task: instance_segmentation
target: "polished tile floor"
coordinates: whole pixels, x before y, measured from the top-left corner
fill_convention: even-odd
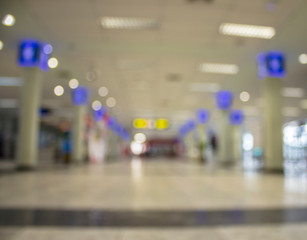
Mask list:
[[[174,160],[149,160],[134,159],[107,164],[64,168],[60,167],[46,168],[33,172],[0,174],[0,239],[129,239],[264,239],[306,239],[307,231],[307,178],[285,178],[280,175],[265,175],[252,172],[244,172],[237,169],[218,169],[213,166],[202,166]]]

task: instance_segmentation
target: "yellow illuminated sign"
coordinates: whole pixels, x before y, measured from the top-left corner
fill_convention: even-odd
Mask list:
[[[169,126],[169,121],[166,119],[161,118],[156,120],[150,119],[149,119],[138,118],[133,120],[133,127],[137,129],[153,129],[155,128],[159,130],[167,129]]]
[[[143,119],[139,118],[140,119],[135,119],[133,120],[133,124],[134,128],[147,128],[148,124],[148,123],[147,119]]]
[[[156,128],[160,130],[165,129],[169,127],[169,121],[166,119],[157,119],[155,123]]]

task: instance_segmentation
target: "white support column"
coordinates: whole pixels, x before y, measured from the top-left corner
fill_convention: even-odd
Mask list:
[[[197,126],[197,130],[199,138],[198,148],[200,152],[199,151],[200,156],[199,156],[201,163],[204,163],[206,160],[206,147],[208,143],[206,137],[206,131],[205,124],[198,124]]]
[[[39,107],[40,103],[41,83],[40,70],[37,68],[24,68],[24,78],[23,76],[24,83],[21,104],[21,114],[19,128],[19,137],[17,159],[19,169],[29,169],[34,168],[37,164],[38,141],[39,127]]]
[[[219,132],[218,139],[218,151],[219,161],[221,164],[228,165],[232,163],[232,147],[231,130],[229,122],[229,116],[228,111],[224,110],[221,110],[220,113]]]
[[[83,161],[84,155],[84,140],[85,120],[85,115],[86,107],[82,105],[78,106],[74,106],[74,110],[73,129],[73,149],[72,156],[73,160],[77,163],[81,163]]]
[[[264,96],[265,101],[264,122],[264,141],[265,145],[264,152],[264,166],[265,170],[272,171],[282,171],[283,167],[283,154],[282,131],[282,98],[280,93],[282,85],[282,80],[278,78],[269,78],[269,77],[264,80],[265,81]]]
[[[240,125],[233,125],[232,128],[232,147],[233,151],[232,152],[232,156],[233,160],[236,165],[241,165],[242,161],[242,130]]]

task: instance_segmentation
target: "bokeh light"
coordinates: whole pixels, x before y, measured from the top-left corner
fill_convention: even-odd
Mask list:
[[[240,100],[244,102],[245,102],[249,101],[250,97],[250,94],[248,92],[244,91],[240,93]]]
[[[3,25],[8,26],[13,26],[15,23],[15,18],[14,16],[10,14],[6,14],[3,19],[2,22]]]
[[[301,54],[299,57],[299,62],[302,64],[307,64],[307,54]]]
[[[134,140],[139,143],[144,143],[146,140],[146,135],[143,133],[136,133],[134,136]]]
[[[101,109],[102,105],[100,101],[96,100],[92,102],[92,106],[91,104],[93,110],[97,111]]]
[[[76,79],[71,79],[69,82],[69,87],[72,89],[76,89],[79,85],[79,81]]]
[[[107,106],[110,108],[114,107],[116,105],[116,101],[113,97],[109,97],[106,101]]]
[[[57,85],[54,89],[54,92],[56,96],[62,96],[64,93],[64,89],[61,85]]]
[[[98,91],[99,95],[103,97],[107,96],[108,92],[108,89],[105,87],[100,87]]]
[[[51,68],[56,68],[58,65],[58,60],[55,58],[50,58],[48,61],[48,66]]]

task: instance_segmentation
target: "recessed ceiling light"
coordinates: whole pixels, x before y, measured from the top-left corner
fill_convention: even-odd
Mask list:
[[[6,26],[13,26],[15,23],[15,18],[14,16],[10,14],[6,14],[2,21],[2,24]]]
[[[101,20],[101,24],[103,28],[110,29],[136,29],[134,30],[143,29],[155,29],[159,27],[159,23],[154,19],[140,18],[129,18],[111,17],[102,17]]]
[[[302,100],[300,104],[301,108],[306,109],[307,109],[307,99],[303,99],[305,100]]]
[[[99,95],[102,97],[103,97],[107,96],[108,92],[108,89],[105,87],[100,87],[98,91]]]
[[[134,140],[139,143],[144,143],[146,140],[146,135],[143,133],[136,133],[134,136]]]
[[[49,68],[56,68],[58,65],[58,60],[55,58],[51,58],[48,60],[48,64]]]
[[[249,101],[250,97],[250,94],[248,92],[244,91],[240,93],[240,100],[244,102],[245,102]]]
[[[22,86],[23,84],[23,80],[21,78],[11,77],[0,77],[0,86]]]
[[[0,99],[0,108],[16,108],[18,107],[18,103],[17,99]]]
[[[214,93],[219,91],[220,89],[220,85],[215,83],[203,83],[199,82],[201,83],[192,83],[190,86],[190,90],[196,92],[212,92]]]
[[[112,97],[108,97],[110,98],[107,98],[106,102],[107,106],[111,108],[115,106],[116,104],[116,100]]]
[[[299,57],[299,62],[302,64],[307,64],[307,54],[301,54]]]
[[[62,96],[64,93],[64,89],[61,85],[57,85],[54,89],[54,92],[56,96]]]
[[[304,96],[304,89],[300,88],[296,88],[284,87],[286,88],[282,88],[281,92],[282,96],[287,97],[293,97],[300,98]]]
[[[298,117],[300,114],[300,109],[295,107],[284,107],[283,110],[283,115],[289,117]]]
[[[49,54],[51,54],[53,50],[53,47],[49,44],[45,44],[43,47],[43,52],[48,55]]]
[[[220,25],[220,29],[219,30],[221,34],[228,35],[246,37],[256,38],[271,39],[275,34],[275,30],[273,27],[263,26],[250,25],[240,24],[228,23],[224,23]]]
[[[0,50],[4,49],[3,48],[3,43],[0,39]]]
[[[229,64],[211,63],[203,63],[202,65],[201,63],[200,70],[203,72],[211,73],[228,74],[237,74],[239,70],[238,66],[234,64]]]
[[[69,82],[69,87],[72,89],[76,89],[79,85],[79,81],[76,79],[71,79]]]
[[[100,101],[96,100],[92,102],[92,106],[91,104],[93,110],[97,111],[101,109],[102,107],[102,105]]]

